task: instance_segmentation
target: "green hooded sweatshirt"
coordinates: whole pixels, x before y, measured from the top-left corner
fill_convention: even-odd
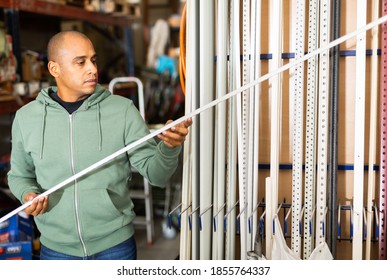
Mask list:
[[[98,84],[95,92],[71,115],[48,95],[49,90],[57,91],[56,87],[43,89],[35,100],[24,106],[16,113],[12,128],[11,170],[8,175],[9,186],[14,195],[23,203],[23,197],[28,192],[42,193],[75,174],[148,134],[148,129],[137,109],[129,99],[112,94]],[[131,178],[131,165],[147,178],[152,185],[161,186],[165,185],[177,167],[180,147],[171,149],[161,142],[157,144],[155,140],[151,139],[134,149],[117,157],[113,160],[49,195],[49,206],[45,213],[34,218],[41,235],[40,239],[43,245],[58,252],[81,257],[95,254],[118,244],[130,238],[134,233],[132,222],[135,216],[132,201],[129,196],[128,182]]]

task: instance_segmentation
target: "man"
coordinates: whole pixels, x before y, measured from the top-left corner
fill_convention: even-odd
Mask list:
[[[92,43],[84,34],[74,31],[65,31],[55,35],[48,44],[48,70],[55,79],[57,86],[43,89],[35,100],[21,108],[16,114],[12,128],[12,140],[11,169],[8,175],[9,186],[14,195],[22,202],[33,200],[36,196],[107,156],[148,134],[148,129],[138,111],[129,99],[112,94],[97,83],[97,57]],[[164,185],[176,169],[181,146],[192,122],[190,119],[157,136],[162,140],[157,145],[153,138],[136,149],[120,156],[103,166],[71,183],[46,197],[36,199],[24,210],[35,217],[35,221],[41,234],[41,259],[136,259],[136,250],[132,220],[134,219],[133,204],[128,195],[127,181],[131,178],[130,163],[154,185]]]

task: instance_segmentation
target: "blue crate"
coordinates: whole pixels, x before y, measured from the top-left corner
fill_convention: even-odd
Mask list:
[[[23,241],[29,241],[33,240],[33,224],[31,220],[20,215],[15,215],[6,221],[0,224],[0,243],[14,242]]]
[[[21,241],[17,242],[13,242],[0,244],[0,260],[32,260],[32,241]]]
[[[6,221],[0,224],[0,260],[15,260],[19,259],[26,260],[32,260],[32,252],[33,228],[33,224],[31,220],[21,215],[15,215]]]

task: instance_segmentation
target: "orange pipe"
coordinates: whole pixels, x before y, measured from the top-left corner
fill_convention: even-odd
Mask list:
[[[182,88],[182,92],[183,92],[185,96],[185,84],[186,64],[186,3],[183,8],[182,15],[181,23],[180,24],[180,46],[179,63],[179,67],[180,83]]]

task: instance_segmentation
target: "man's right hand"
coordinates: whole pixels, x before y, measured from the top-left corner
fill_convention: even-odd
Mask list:
[[[40,197],[40,198],[33,201],[31,205],[24,210],[27,214],[35,216],[42,214],[45,212],[48,206],[48,200],[47,196],[43,196],[45,197]],[[36,197],[38,196],[38,194],[31,192],[27,193],[26,193],[24,197],[24,201],[25,203],[32,200]]]

